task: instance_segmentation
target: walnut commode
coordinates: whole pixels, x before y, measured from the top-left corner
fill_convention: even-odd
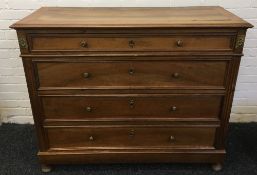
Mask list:
[[[174,162],[193,162],[212,163],[215,170],[220,170],[225,154],[225,144],[231,107],[246,31],[252,25],[234,15],[220,7],[157,8],[69,8],[45,7],[38,10],[29,16],[14,24],[10,27],[17,30],[18,37],[31,103],[39,144],[39,151],[38,155],[44,172],[50,171],[50,165],[59,164],[94,163],[122,163],[131,162],[135,163]]]

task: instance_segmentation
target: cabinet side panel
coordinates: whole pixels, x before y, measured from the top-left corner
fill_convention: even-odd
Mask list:
[[[226,140],[228,132],[229,122],[232,105],[234,94],[236,83],[238,75],[239,68],[241,59],[241,56],[234,56],[232,60],[232,65],[230,69],[230,75],[228,79],[228,83],[229,85],[226,93],[223,107],[223,111],[221,115],[221,127],[217,130],[216,141],[216,148],[219,149],[224,149],[224,148],[226,144]],[[244,43],[244,39],[246,31],[245,29],[240,29],[238,31],[235,47],[235,52],[241,54],[243,50]]]
[[[33,116],[36,129],[39,146],[40,151],[43,151],[47,149],[46,139],[43,127],[42,126],[41,107],[40,101],[36,90],[36,78],[34,72],[34,67],[32,62],[30,58],[23,58],[22,60],[23,62],[24,70],[26,78],[29,95],[30,99]]]

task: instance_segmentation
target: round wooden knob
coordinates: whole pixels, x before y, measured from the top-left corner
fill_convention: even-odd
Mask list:
[[[178,40],[176,43],[177,47],[182,47],[183,45],[183,41],[182,40]]]
[[[92,112],[92,108],[89,106],[87,107],[86,108],[87,112]]]
[[[85,78],[89,78],[90,77],[90,73],[86,72],[84,73],[83,74],[84,79]]]
[[[135,70],[132,68],[129,69],[129,74],[132,75],[135,73]]]
[[[93,141],[94,139],[93,135],[92,137],[91,135],[89,138],[90,141]]]
[[[170,136],[170,140],[171,142],[175,141],[175,137],[174,136]]]
[[[176,72],[172,74],[172,77],[175,78],[179,78],[180,76],[181,75],[177,72]]]
[[[81,41],[80,44],[81,47],[86,48],[88,47],[88,43],[85,41]]]
[[[171,109],[171,111],[176,111],[177,109],[177,107],[176,106],[172,106]]]

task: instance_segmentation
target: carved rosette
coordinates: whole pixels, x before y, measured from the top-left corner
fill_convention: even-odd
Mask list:
[[[245,39],[245,35],[238,35],[237,38],[235,47],[236,49],[241,48],[243,48]]]
[[[27,49],[28,47],[27,41],[25,37],[26,36],[18,36],[18,40],[20,48],[23,49]]]

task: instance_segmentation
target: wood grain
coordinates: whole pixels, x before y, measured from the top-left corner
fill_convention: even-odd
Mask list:
[[[232,51],[232,43],[231,43],[233,36],[219,35],[214,36],[192,35],[185,35],[178,33],[174,36],[170,35],[165,35],[161,36],[155,35],[117,35],[91,34],[91,35],[80,33],[82,34],[49,34],[31,35],[31,40],[32,44],[31,49],[32,52],[49,51],[47,52],[56,51],[54,52],[82,51],[86,52],[93,51],[97,52],[98,51],[112,52],[115,51],[161,51]]]
[[[128,126],[124,125],[123,127],[114,127],[116,126],[108,127],[99,126],[87,127],[68,128],[62,127],[54,128],[52,127],[47,129],[47,131],[49,142],[49,149],[67,149],[74,150],[94,148],[100,148],[109,149],[117,147],[124,149],[128,149],[125,147],[137,148],[144,147],[148,148],[161,147],[165,148],[169,147],[178,148],[184,148],[197,149],[201,148],[205,149],[209,148],[209,149],[213,148],[214,139],[215,133],[215,128],[184,128],[160,127],[162,128],[154,127],[148,127]]]
[[[220,7],[136,8],[78,8],[44,7],[25,18],[12,25],[17,31],[36,129],[39,145],[39,158],[44,168],[50,164],[75,163],[116,163],[193,162],[212,163],[219,166],[224,160],[230,113],[240,61],[242,54],[246,29],[254,26]]]
[[[67,88],[65,89],[74,88],[80,89],[87,88],[97,89],[107,87],[110,89],[117,87],[128,89],[141,87],[158,89],[159,88],[199,87],[212,88],[225,88],[225,82],[226,70],[228,63],[227,61],[152,61],[140,61],[135,62],[131,61],[117,61],[113,62],[101,61],[92,61],[90,62],[80,62],[60,63],[62,62],[55,63],[49,62],[37,63],[38,76],[39,80],[39,87],[42,88],[46,87]],[[90,73],[88,78],[83,77],[83,73]]]
[[[96,164],[103,163],[154,163],[193,163],[197,162],[202,163],[214,163],[218,162],[223,163],[225,156],[225,150],[202,150],[204,149],[198,150],[179,150],[177,151],[173,149],[152,150],[140,149],[137,150],[108,150],[96,151],[92,150],[88,151],[75,151],[77,152],[72,151],[66,152],[68,151],[59,151],[41,152],[40,151],[38,155],[41,163],[56,164],[75,164],[96,163]]]
[[[43,108],[44,110],[44,115],[46,119],[71,119],[75,120],[82,119],[111,118],[156,118],[154,119],[163,118],[219,118],[220,111],[220,107],[223,103],[222,96],[214,95],[213,96],[207,95],[174,95],[165,94],[161,95],[146,95],[114,96],[83,96],[79,97],[69,96],[46,96],[42,97]],[[90,109],[88,112],[87,108]]]
[[[98,8],[89,8],[67,7],[65,8],[61,7],[44,7],[11,26],[13,28],[70,28],[93,27],[106,27],[110,28],[119,27],[125,28],[130,27],[201,27],[252,27],[252,25],[220,7],[194,7],[158,8]]]

